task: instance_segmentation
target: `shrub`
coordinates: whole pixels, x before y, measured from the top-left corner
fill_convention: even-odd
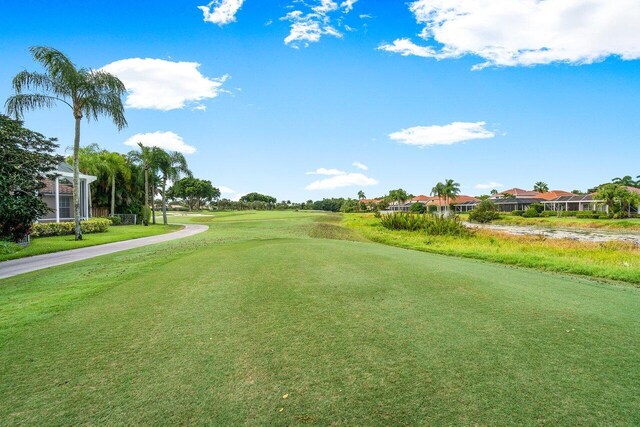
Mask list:
[[[488,200],[483,200],[477,207],[470,212],[469,216],[469,220],[475,222],[482,223],[486,223],[490,222],[499,218],[499,214],[496,206],[492,201]]]
[[[561,216],[564,217],[574,217],[577,215],[578,211],[561,211]]]
[[[511,215],[516,216],[524,216],[522,215],[526,212],[523,210],[515,210],[511,212]]]
[[[32,237],[43,237],[67,235],[74,235],[74,222],[62,222],[60,223],[37,223],[33,225],[31,233]],[[106,218],[93,218],[85,221],[81,221],[81,228],[83,233],[95,233],[106,232],[111,224],[110,220]]]
[[[544,210],[544,205],[541,203],[532,203],[530,206],[530,208],[534,208],[539,214],[543,212]]]
[[[426,223],[431,215],[425,214],[416,214],[401,212],[393,212],[393,213],[381,215],[380,219],[382,225],[386,228],[394,230],[399,230],[416,231],[425,229]]]
[[[600,214],[599,212],[595,211],[581,211],[576,214],[577,219],[578,218],[587,219],[595,219],[599,218]]]
[[[547,211],[543,211],[540,215],[540,216],[545,217],[549,217],[558,216],[558,211],[548,210]]]
[[[118,226],[122,225],[122,218],[118,216],[110,216],[105,218],[111,222],[112,227],[113,226]]]
[[[435,216],[431,216],[430,220],[425,225],[425,230],[428,235],[449,236],[464,237],[469,236],[471,232],[461,221],[458,216],[447,217]]]
[[[539,217],[539,213],[537,209],[533,207],[529,207],[522,215],[523,217],[528,218],[532,218]]]
[[[610,219],[609,215],[605,214],[600,214],[598,217],[598,219]]]
[[[419,231],[424,231],[429,235],[445,235],[463,237],[471,234],[457,216],[447,217],[429,214],[417,214],[401,212],[396,212],[389,214],[381,215],[381,224],[386,228],[394,230]]]
[[[425,206],[421,203],[413,203],[411,206],[410,211],[414,213],[418,213],[420,214],[425,213]]]

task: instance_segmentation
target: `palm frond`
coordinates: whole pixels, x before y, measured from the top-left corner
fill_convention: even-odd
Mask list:
[[[77,82],[78,78],[77,77],[78,71],[75,65],[60,51],[51,47],[41,46],[34,46],[29,49],[34,59],[41,64],[53,81]]]
[[[52,96],[40,94],[17,94],[8,98],[5,103],[5,107],[7,114],[16,118],[17,119],[22,119],[24,115],[24,112],[43,108],[50,109],[56,106],[57,101],[65,101]]]

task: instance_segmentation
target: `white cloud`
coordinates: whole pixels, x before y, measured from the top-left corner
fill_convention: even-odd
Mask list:
[[[344,9],[344,13],[347,13],[353,10],[353,8],[354,4],[359,0],[346,0],[342,2],[340,6],[341,7]]]
[[[483,190],[487,190],[496,189],[504,187],[504,185],[500,183],[494,182],[490,182],[488,183],[484,183],[476,184],[474,187],[477,189]]]
[[[378,47],[377,49],[400,54],[404,56],[435,57],[436,53],[432,47],[426,46],[421,46],[417,45],[407,38],[395,40],[392,44],[385,44]]]
[[[640,2],[636,0],[511,0],[507,1],[485,0],[418,0],[409,4],[409,8],[415,15],[417,22],[426,25],[420,35],[431,46],[419,46],[407,39],[399,39],[390,44],[381,45],[380,49],[407,55],[414,55],[442,59],[473,55],[483,58],[485,62],[475,65],[474,70],[490,66],[528,66],[558,62],[574,64],[588,64],[605,59],[610,56],[618,56],[624,60],[640,59]]]
[[[352,9],[357,0],[346,0],[341,3],[331,0],[314,0],[313,6],[303,1],[294,1],[301,6],[295,6],[293,10],[280,19],[291,22],[290,33],[284,40],[285,44],[295,48],[302,46],[307,47],[311,43],[317,42],[325,35],[341,38],[342,34],[339,28],[346,26],[342,24],[342,18],[338,18],[335,26],[332,22],[333,15],[341,11],[345,14],[349,13]],[[302,8],[307,8],[306,12],[303,12]]]
[[[418,146],[422,147],[434,145],[450,145],[469,140],[493,138],[495,133],[484,128],[486,122],[455,122],[441,126],[436,125],[428,126],[418,126],[405,129],[388,135],[390,139],[405,144]]]
[[[221,26],[237,21],[235,16],[243,4],[244,0],[213,0],[205,6],[197,6],[203,13],[204,21],[213,23]]]
[[[226,186],[218,186],[216,187],[220,190],[221,194],[235,194],[238,192]]]
[[[344,175],[347,173],[346,172],[336,169],[317,168],[315,171],[307,172],[306,175]]]
[[[379,184],[377,180],[368,177],[360,173],[345,173],[345,174],[333,176],[332,177],[319,180],[313,182],[306,187],[306,190],[330,190],[343,187],[354,186],[359,186],[361,187]]]
[[[361,170],[367,171],[368,169],[368,167],[362,163],[356,161],[352,163],[352,167],[353,166]]]
[[[175,151],[186,154],[192,154],[196,152],[196,148],[185,143],[182,137],[173,132],[169,131],[165,132],[158,131],[150,133],[139,133],[127,139],[124,143],[126,146],[137,147],[139,143],[147,147],[157,147],[171,151]]]
[[[165,111],[184,108],[187,104],[217,97],[222,90],[222,85],[230,77],[226,75],[218,78],[207,78],[198,71],[199,64],[195,62],[174,62],[160,59],[144,58],[131,58],[113,62],[102,68],[120,78],[126,86],[128,93],[125,105],[130,108],[141,109],[156,109]],[[202,109],[202,105],[197,105],[195,109]]]

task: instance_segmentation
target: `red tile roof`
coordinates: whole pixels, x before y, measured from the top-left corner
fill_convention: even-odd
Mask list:
[[[505,190],[491,197],[492,198],[497,198],[502,196],[507,193],[512,195],[516,197],[539,197],[540,193],[533,191],[526,190],[518,188],[514,188],[506,190]]]
[[[562,190],[552,190],[547,192],[538,194],[537,197],[550,201],[562,196],[572,196],[575,194]]]
[[[463,195],[459,195],[453,200],[449,200],[448,202],[443,198],[439,200],[437,197],[432,197],[430,201],[425,204],[429,205],[440,206],[445,206],[448,204],[455,204],[469,202],[471,201],[478,202],[481,200],[471,196]]]

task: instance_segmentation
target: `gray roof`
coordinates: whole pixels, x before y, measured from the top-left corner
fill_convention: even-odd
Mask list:
[[[60,162],[57,169],[58,172],[62,172],[73,173],[73,167],[67,163],[65,162]]]

